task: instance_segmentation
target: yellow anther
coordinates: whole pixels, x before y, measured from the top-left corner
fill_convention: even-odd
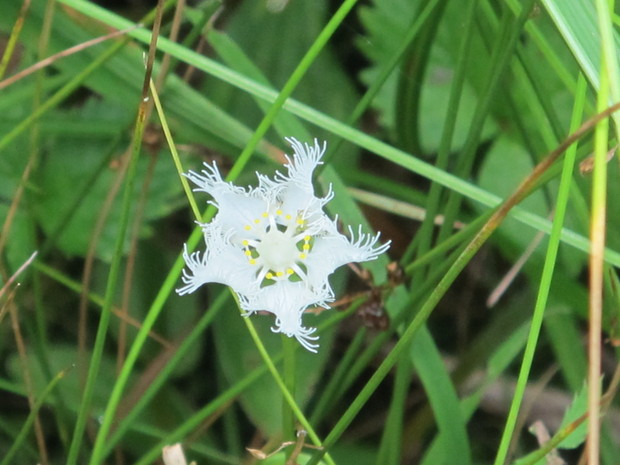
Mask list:
[[[304,237],[304,241],[307,242],[309,242],[311,240],[311,236],[307,235]]]
[[[278,271],[277,273],[276,271],[276,276],[280,277],[283,276],[284,273],[282,271]]]
[[[249,260],[249,262],[251,265],[255,265],[256,264],[256,260],[252,258],[252,259]]]
[[[268,213],[266,212],[265,211],[262,215],[263,218],[267,218],[268,217]]]
[[[247,240],[243,240],[242,243],[243,246],[247,246],[249,245],[249,241]],[[245,227],[247,228],[250,226]]]
[[[282,215],[282,213],[283,213],[281,209],[277,209],[279,210],[276,210],[276,215]],[[289,216],[288,214],[287,216]]]
[[[270,272],[269,271],[266,275],[266,278],[269,279],[273,279],[273,274]]]
[[[294,274],[294,270],[292,268],[288,268],[287,270],[287,274],[291,275]]]
[[[285,219],[287,220],[291,220],[292,216],[290,214],[286,214],[288,215],[285,215]]]
[[[251,230],[251,226],[250,225],[246,225],[245,224],[244,229],[247,231]]]
[[[301,253],[299,256],[299,258],[303,260],[304,259],[308,256],[304,253]]]
[[[255,219],[254,222],[255,224],[259,224],[260,223],[260,219]]]
[[[245,253],[246,256],[251,256],[252,254],[253,253],[249,250],[246,250]]]
[[[302,218],[298,218],[297,217],[296,222],[298,225],[302,225],[304,224],[304,220]]]
[[[306,243],[304,244],[303,244],[302,248],[304,249],[302,250],[308,251],[310,249],[310,245]]]

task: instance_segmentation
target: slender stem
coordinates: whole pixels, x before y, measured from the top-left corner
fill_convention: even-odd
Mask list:
[[[265,348],[250,318],[243,318],[250,334],[255,343],[260,354],[265,364],[282,393],[285,400],[297,419],[297,420],[306,431],[314,444],[321,448],[321,455],[325,454],[325,461],[330,465],[335,465],[335,463],[328,453],[322,447],[321,441],[297,404],[291,393],[287,387],[285,382],[280,375],[272,359]],[[292,350],[297,350],[299,346],[295,344]]]
[[[505,463],[509,452],[509,448],[515,429],[521,404],[525,393],[539,337],[556,262],[560,241],[560,234],[564,219],[571,185],[574,165],[576,157],[576,145],[572,145],[567,152],[564,162],[552,231],[540,280],[540,285],[527,342],[509,413],[494,464],[501,465]],[[576,129],[582,116],[585,103],[586,79],[580,78],[577,91],[571,126],[572,130]]]
[[[609,122],[602,121],[596,126],[594,138],[594,160],[590,230],[591,247],[589,259],[589,317],[588,340],[588,432],[586,444],[587,464],[592,465],[598,465],[600,461],[600,412],[599,407],[601,395],[600,377],[601,373],[601,334],[604,279],[604,262],[603,258],[606,236],[606,205],[607,173],[606,169],[607,161]],[[607,73],[607,56],[603,53],[601,59],[600,83],[597,101],[597,109],[605,108],[609,97],[609,77]],[[599,9],[608,9],[607,2],[597,2]]]
[[[285,385],[295,399],[296,385],[296,346],[297,342],[294,338],[290,338],[283,334],[282,337],[283,352],[284,356],[283,363],[283,373]],[[295,440],[295,423],[294,414],[287,401],[283,397],[282,414],[282,423],[283,427],[282,431],[283,437],[283,441]]]

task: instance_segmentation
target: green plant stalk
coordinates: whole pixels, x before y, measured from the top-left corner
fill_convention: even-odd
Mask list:
[[[494,464],[501,465],[506,462],[510,444],[514,433],[519,411],[521,406],[527,385],[542,325],[556,262],[560,241],[560,233],[564,220],[569,197],[577,148],[575,143],[567,150],[563,166],[552,229],[541,276],[540,283],[527,342],[508,416],[500,442]],[[580,79],[576,94],[571,124],[571,132],[577,129],[581,120],[584,110],[586,86],[585,80]]]
[[[303,428],[305,429],[313,443],[318,447],[322,447],[321,441],[299,407],[278,371],[272,359],[263,344],[250,318],[243,318],[247,328],[258,349],[259,353],[273,378],[280,390],[286,402]],[[325,460],[330,465],[335,465],[335,463],[329,454],[325,452]],[[293,350],[299,348],[296,344]]]
[[[402,452],[403,432],[403,418],[406,407],[405,403],[409,390],[408,390],[412,372],[411,363],[408,358],[408,354],[404,353],[397,364],[393,392],[391,399],[387,420],[386,420],[376,461],[376,465],[398,465],[402,463],[401,456]]]
[[[434,290],[402,334],[399,340],[333,428],[324,441],[324,450],[328,450],[342,434],[381,382],[390,371],[398,359],[403,350],[409,348],[413,338],[428,318],[438,303],[463,269],[491,235],[501,224],[511,209],[529,195],[536,186],[541,177],[570,146],[592,127],[593,122],[599,121],[603,117],[608,115],[618,106],[614,106],[599,114],[584,124],[538,164],[531,173],[518,187],[497,209],[456,260],[437,285]],[[315,465],[322,456],[323,451],[318,451],[307,465]]]
[[[183,174],[185,171],[183,167],[166,119],[156,87],[151,79],[150,86],[151,94],[153,98],[157,113],[161,123],[163,131],[171,153],[173,161],[177,170],[178,175],[191,207],[193,214],[197,221],[202,222],[202,215],[198,207],[186,177]]]
[[[282,107],[297,116],[348,141],[404,168],[425,177],[465,196],[485,206],[495,207],[501,202],[501,198],[449,173],[444,172],[405,152],[376,139],[363,132],[353,128],[293,99],[288,99]],[[160,37],[158,48],[162,51],[177,57],[187,63],[265,101],[273,102],[279,96],[277,92],[218,63],[168,40]],[[88,16],[93,17],[106,24],[119,29],[130,28],[135,24],[99,7],[92,3],[81,0],[56,0]],[[537,230],[549,233],[552,225],[548,220],[515,206],[511,214],[515,219]],[[589,240],[571,230],[564,229],[562,233],[562,241],[584,252],[589,251]],[[130,31],[128,35],[142,42],[148,42],[151,34],[143,29],[138,28]],[[604,260],[615,266],[620,266],[620,253],[606,248]]]
[[[288,337],[282,333],[281,337],[284,357],[283,362],[283,369],[284,383],[294,400],[296,389],[296,349],[297,341],[293,338]],[[288,401],[283,398],[282,413],[282,429],[283,441],[293,441],[295,438],[295,418],[294,413],[290,407]]]
[[[58,382],[66,375],[66,369],[58,373],[50,382],[35,403],[20,431],[9,449],[4,455],[3,459],[0,463],[0,465],[6,465],[10,464],[13,457],[27,437],[30,430],[41,407]]]

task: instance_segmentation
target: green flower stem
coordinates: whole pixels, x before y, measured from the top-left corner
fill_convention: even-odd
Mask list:
[[[183,167],[169,128],[156,87],[152,79],[150,85],[151,94],[153,98],[157,113],[160,120],[165,137],[171,152],[172,158],[178,173],[180,180],[189,202],[193,213],[197,221],[202,222],[202,215],[198,207],[186,177],[183,174],[185,171]]]
[[[299,422],[306,431],[314,444],[318,447],[322,447],[321,441],[297,404],[291,393],[288,389],[285,382],[280,375],[272,359],[269,355],[260,338],[250,318],[243,318],[250,334],[255,343],[260,354],[264,362],[276,383],[280,389],[285,400]],[[325,461],[330,465],[335,465],[335,463],[328,453],[323,449],[321,455],[325,454]],[[292,350],[297,350],[299,346],[296,343]]]
[[[293,338],[288,337],[283,334],[281,336],[284,356],[283,365],[284,383],[294,400],[296,389],[296,357],[297,341]],[[294,413],[287,400],[283,398],[282,413],[282,432],[284,441],[290,441],[295,439],[295,420]]]
[[[551,235],[540,280],[540,284],[527,342],[513,398],[494,464],[501,465],[506,462],[510,444],[514,433],[519,411],[521,406],[527,385],[539,337],[557,258],[560,241],[559,237],[564,220],[571,186],[577,148],[577,144],[573,144],[567,151],[564,161]],[[571,124],[571,131],[577,128],[582,117],[585,101],[586,84],[584,79],[580,77],[575,97],[575,101]]]

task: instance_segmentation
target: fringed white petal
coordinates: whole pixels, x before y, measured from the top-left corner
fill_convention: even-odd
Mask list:
[[[241,302],[243,310],[250,314],[257,311],[266,311],[275,315],[275,326],[271,328],[273,332],[280,332],[290,337],[294,337],[308,350],[315,352],[318,345],[311,342],[318,340],[318,336],[312,336],[317,328],[307,328],[302,325],[302,316],[307,307],[319,305],[328,308],[326,302],[332,299],[325,287],[315,291],[310,289],[302,282],[292,282],[283,280],[263,288],[261,292]]]

